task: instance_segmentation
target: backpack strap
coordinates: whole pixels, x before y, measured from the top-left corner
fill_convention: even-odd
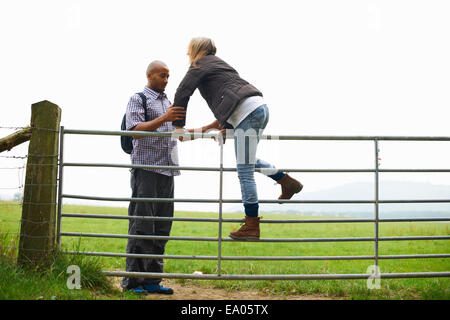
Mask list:
[[[141,97],[143,103],[142,107],[143,105],[144,111],[145,119],[146,123],[148,121],[147,108],[147,99],[145,95],[141,92],[136,93]]]

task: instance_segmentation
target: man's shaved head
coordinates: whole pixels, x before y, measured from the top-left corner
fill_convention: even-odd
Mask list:
[[[161,61],[155,60],[148,65],[146,73],[147,78],[148,82],[147,86],[153,90],[159,92],[164,92],[166,86],[168,82],[169,74],[169,70],[166,64]]]
[[[148,65],[146,72],[146,75],[149,76],[149,75],[159,71],[161,68],[166,69],[168,69],[167,65],[164,62],[156,60],[152,62]]]

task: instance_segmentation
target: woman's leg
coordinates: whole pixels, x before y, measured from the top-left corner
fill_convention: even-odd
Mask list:
[[[279,171],[272,165],[256,157],[257,146],[259,142],[259,138],[266,126],[269,118],[268,109],[266,105],[262,105],[255,110],[240,123],[235,130],[234,134],[235,146],[235,152],[237,163],[237,171],[241,188],[242,201],[244,206],[246,223],[237,231],[230,233],[230,238],[248,240],[255,239],[259,239],[259,220],[258,216],[259,208],[256,184],[254,178],[254,172],[255,168],[265,169],[262,173],[268,176],[282,185],[282,194],[278,199],[286,199],[288,194],[285,190],[289,190],[289,198],[295,193],[300,191],[302,187],[300,183],[283,172]],[[289,188],[285,187],[287,182],[290,183]]]
[[[253,217],[258,217],[258,198],[256,184],[254,178],[255,166],[270,165],[256,158],[256,154],[259,138],[268,122],[268,110],[266,105],[262,105],[254,111],[241,122],[235,130],[234,136],[235,144],[235,152],[237,164],[237,171],[240,183],[242,199],[246,216]]]
[[[261,173],[267,176],[275,181],[278,181],[283,178],[286,174],[283,172],[276,169],[276,167],[269,163],[261,159],[256,159],[255,168],[256,169],[261,169]]]
[[[237,171],[241,188],[242,201],[244,206],[245,214],[245,223],[239,230],[229,233],[231,238],[239,240],[255,240],[259,239],[260,234],[258,213],[259,209],[256,185],[254,178],[254,173],[256,162],[256,153],[259,137],[267,123],[268,118],[267,105],[262,105],[254,111],[241,122],[235,130],[234,134],[235,146],[235,152],[237,164]]]
[[[303,186],[300,182],[293,178],[285,172],[280,171],[270,164],[260,159],[256,159],[255,169],[262,169],[261,173],[269,177],[281,185],[282,192],[278,199],[281,200],[286,200],[291,199],[292,196],[302,190]]]

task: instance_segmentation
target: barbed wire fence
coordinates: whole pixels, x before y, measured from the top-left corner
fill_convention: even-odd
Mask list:
[[[16,255],[20,236],[21,216],[23,201],[23,197],[25,185],[25,175],[28,156],[22,149],[28,148],[28,142],[19,147],[0,153],[0,184],[0,199],[2,203],[0,208],[0,238],[2,241],[0,245],[3,253],[7,252],[11,255]],[[15,127],[0,125],[0,138],[21,129],[27,128],[16,126]]]
[[[49,256],[55,249],[56,202],[58,166],[58,143],[61,109],[56,105],[48,101],[43,101],[32,105],[31,125],[26,127],[16,127],[0,125],[0,130],[20,130],[0,139],[0,175],[4,177],[0,182],[0,194],[8,193],[0,208],[0,219],[3,226],[0,230],[0,236],[2,240],[0,244],[3,253],[8,252],[10,256],[17,256],[17,263],[26,266],[44,266],[50,261]],[[17,174],[17,180],[11,178],[7,179],[4,172],[13,175]],[[20,148],[13,148],[20,144]],[[29,141],[26,145],[22,143]]]

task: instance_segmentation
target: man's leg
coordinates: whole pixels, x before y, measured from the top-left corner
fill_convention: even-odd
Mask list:
[[[157,174],[141,169],[136,169],[132,174],[132,196],[135,198],[157,198]],[[155,222],[151,220],[140,220],[130,219],[128,233],[131,235],[155,235]],[[137,239],[128,239],[127,248],[127,253],[144,254],[155,254],[154,244],[155,240]],[[133,272],[153,272],[154,259],[142,258],[127,258],[126,263],[126,271]],[[155,203],[151,202],[131,202],[129,208],[129,216],[156,216]],[[162,279],[146,278],[123,278],[122,287],[126,290],[134,288],[150,283],[158,284]]]
[[[121,285],[124,291],[133,289],[139,286],[140,279],[136,278],[128,277],[123,277]],[[139,270],[138,259],[132,258],[126,258],[126,266],[125,270],[128,272]],[[130,183],[132,191],[132,198],[137,198],[136,175],[135,177],[136,170],[132,168],[131,172]],[[137,250],[136,243],[135,239],[128,239],[127,244],[126,253],[135,253]],[[128,215],[133,217],[136,207],[136,202],[130,201],[128,209]],[[134,227],[135,219],[129,219],[128,234],[134,234]]]
[[[156,174],[158,177],[157,179],[156,198],[174,198],[174,180],[172,176],[168,176]],[[173,217],[174,206],[173,202],[159,202],[155,204],[155,214],[160,217]],[[154,221],[154,234],[160,236],[169,236],[172,225],[172,221]],[[165,247],[168,241],[166,240],[154,240],[152,249],[154,254],[164,255]],[[151,272],[156,272],[163,273],[163,259],[152,259],[152,262],[150,266]]]
[[[161,198],[174,198],[174,179],[172,176],[158,175],[157,193],[156,197]],[[173,217],[174,206],[173,202],[160,202],[155,204],[155,211],[158,217]],[[144,284],[143,287],[150,293],[154,293],[173,294],[173,290],[159,285],[162,279],[158,279],[158,282],[150,281]],[[171,231],[172,221],[155,221],[154,225],[155,235],[162,236],[169,236]],[[168,241],[166,240],[154,240],[152,249],[154,254],[163,255],[165,251],[165,247]],[[163,259],[152,259],[152,260],[149,266],[150,272],[163,273],[164,269],[163,270],[164,264]]]

